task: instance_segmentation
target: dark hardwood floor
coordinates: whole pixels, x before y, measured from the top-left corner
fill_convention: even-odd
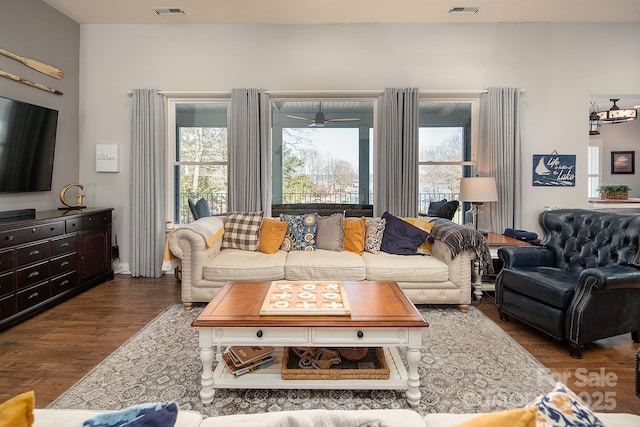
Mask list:
[[[35,390],[37,408],[43,408],[93,368],[169,305],[180,300],[180,288],[173,275],[157,279],[136,279],[119,274],[114,281],[99,285],[26,321],[0,332],[0,402],[24,391]],[[485,297],[476,305],[552,372],[562,377],[566,384],[598,410],[604,412],[627,412],[640,414],[640,399],[635,396],[635,354],[640,345],[632,342],[629,334],[601,341],[588,347],[581,360],[571,359],[566,346],[516,321],[501,322],[492,299]]]

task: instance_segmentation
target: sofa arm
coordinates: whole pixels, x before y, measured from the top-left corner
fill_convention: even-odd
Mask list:
[[[611,267],[587,268],[580,273],[577,288],[578,292],[586,286],[591,286],[599,290],[626,289],[640,289],[640,268],[629,266],[613,266]]]
[[[502,247],[498,248],[498,257],[504,264],[504,268],[538,267],[542,266],[553,267],[555,261],[553,253],[550,250],[543,246],[522,246],[520,247]]]
[[[171,234],[169,238],[169,249],[173,255],[181,260],[182,276],[181,280],[182,294],[182,302],[188,302],[193,301],[192,294],[192,287],[204,278],[203,273],[203,269],[206,262],[220,252],[222,241],[223,227],[223,223],[221,219],[214,217],[204,217],[189,224],[176,228]]]
[[[449,275],[448,280],[453,283],[459,286],[463,292],[468,293],[470,299],[471,293],[472,273],[473,267],[472,263],[476,258],[474,251],[466,250],[459,253],[453,258],[450,248],[447,245],[437,239],[431,246],[431,255],[443,262],[449,267]]]

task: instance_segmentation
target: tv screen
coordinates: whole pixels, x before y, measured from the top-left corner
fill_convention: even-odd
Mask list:
[[[0,193],[19,192],[50,191],[51,187],[58,116],[58,111],[44,107],[6,98],[0,97]]]

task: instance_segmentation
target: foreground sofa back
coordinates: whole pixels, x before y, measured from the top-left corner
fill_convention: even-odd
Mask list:
[[[471,302],[472,262],[478,258],[477,248],[466,246],[455,247],[456,242],[461,242],[466,239],[436,239],[432,245],[430,256],[410,256],[365,252],[361,255],[346,251],[339,252],[324,250],[309,252],[280,250],[273,254],[222,248],[222,239],[207,242],[207,236],[215,234],[225,219],[218,216],[200,219],[173,231],[167,242],[171,253],[181,261],[182,302],[188,308],[193,302],[209,302],[228,281],[247,281],[252,282],[284,280],[396,281],[414,304],[457,304],[463,312]],[[454,229],[468,234],[476,231],[438,218],[432,231],[436,236],[438,227]],[[480,234],[479,242],[484,242]]]
[[[366,425],[392,427],[451,427],[474,418],[481,414],[428,414],[424,418],[414,411],[405,409],[387,409],[383,410],[309,410],[273,412],[253,414],[242,414],[205,418],[200,414],[194,411],[180,410],[175,427],[246,427],[291,426],[302,427],[321,426],[325,427],[362,426]],[[72,427],[104,411],[73,409],[34,409],[34,427]],[[598,418],[608,427],[626,427],[640,425],[640,416],[631,414],[597,413]]]

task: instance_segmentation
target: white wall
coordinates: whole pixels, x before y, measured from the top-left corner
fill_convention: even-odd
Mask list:
[[[123,261],[128,259],[128,192],[129,173],[126,154],[129,150],[131,101],[126,92],[133,88],[154,88],[162,90],[228,90],[238,87],[256,87],[275,90],[381,90],[387,87],[418,87],[424,90],[457,90],[482,89],[494,86],[522,88],[525,93],[522,101],[523,185],[524,212],[521,227],[537,231],[537,215],[544,206],[587,207],[586,162],[588,139],[587,123],[590,94],[640,94],[638,42],[640,38],[640,27],[636,24],[531,24],[371,25],[270,26],[266,25],[202,25],[180,26],[130,25],[82,25],[80,60],[80,179],[87,187],[87,204],[91,206],[112,206],[116,208],[114,230],[118,235]],[[531,187],[532,154],[553,152],[577,155],[577,184],[571,188]],[[95,144],[119,144],[122,155],[121,172],[116,174],[95,173]]]

